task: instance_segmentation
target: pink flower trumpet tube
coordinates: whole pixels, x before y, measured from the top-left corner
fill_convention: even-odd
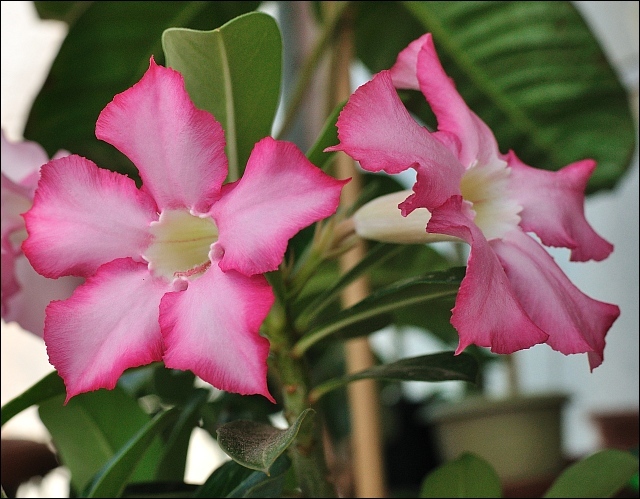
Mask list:
[[[21,245],[27,236],[24,220],[21,215],[31,207],[35,190],[39,176],[40,167],[50,159],[41,145],[31,141],[12,142],[7,140],[2,130],[1,143],[2,164],[1,179],[1,234],[0,238],[2,279],[1,284],[1,292],[2,318],[7,322],[15,322],[25,330],[42,338],[44,329],[45,309],[50,300],[68,298],[76,287],[83,281],[80,277],[65,277],[58,279],[48,279],[36,273],[22,252]],[[63,157],[69,153],[60,150],[54,157]]]
[[[413,192],[397,206],[404,217],[416,211],[427,211],[426,235],[438,234],[463,240],[471,246],[466,275],[461,284],[451,321],[459,334],[458,354],[471,344],[489,348],[495,353],[508,354],[543,342],[564,354],[587,353],[591,370],[602,363],[606,334],[619,315],[619,307],[587,297],[572,284],[541,244],[528,233],[534,233],[544,245],[570,248],[572,261],[603,260],[614,248],[593,230],[584,217],[584,190],[595,165],[593,160],[577,161],[554,173],[526,166],[512,151],[501,155],[494,135],[486,124],[470,110],[441,66],[430,34],[426,34],[401,51],[392,69],[382,71],[356,90],[341,113],[337,123],[339,144],[326,150],[345,152],[358,161],[365,170],[393,174],[412,168],[417,172]],[[439,124],[433,134],[413,119],[400,100],[396,88],[420,89],[435,114]]]
[[[269,341],[258,332],[275,299],[264,273],[278,269],[290,238],[303,228],[336,212],[343,184],[312,165],[295,145],[267,137],[255,144],[242,179],[223,186],[228,169],[223,128],[210,113],[196,109],[186,92],[182,76],[177,71],[157,65],[152,57],[148,71],[136,85],[113,98],[97,119],[96,136],[116,147],[137,165],[143,184],[140,189],[125,175],[101,169],[88,159],[74,155],[45,164],[32,207],[25,215],[28,237],[22,247],[35,269],[46,277],[74,275],[88,279],[68,300],[52,302],[47,308],[44,337],[51,362],[66,383],[68,401],[73,395],[101,388],[112,389],[125,369],[161,360],[170,368],[189,370],[217,388],[242,394],[260,394],[273,401],[266,382]]]

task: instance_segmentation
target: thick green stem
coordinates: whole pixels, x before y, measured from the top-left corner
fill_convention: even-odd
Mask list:
[[[272,372],[277,373],[281,383],[285,416],[289,423],[293,423],[300,414],[311,405],[308,399],[309,389],[309,373],[306,358],[292,358],[291,349],[295,339],[294,331],[288,324],[280,303],[276,303],[270,315],[269,327],[272,356],[270,358]],[[315,416],[304,422],[299,431],[295,442],[289,449],[297,480],[304,497],[336,497],[336,491],[331,483],[324,453],[321,426],[317,411]]]

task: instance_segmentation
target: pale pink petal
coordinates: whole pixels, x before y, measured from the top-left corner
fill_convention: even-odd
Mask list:
[[[163,342],[159,324],[159,306],[162,296],[171,289],[167,281],[152,277],[145,264],[135,262],[130,259],[118,259],[104,265],[65,301],[54,301],[46,309],[44,337],[50,361],[64,380],[67,391],[66,401],[78,394],[103,388],[113,389],[120,375],[128,368],[144,365],[162,359]]]
[[[151,194],[161,209],[186,207],[200,213],[206,212],[217,197],[228,170],[223,128],[210,113],[196,109],[185,90],[183,77],[174,70],[157,65],[151,57],[150,67],[141,80],[131,88],[115,96],[100,114],[96,126],[96,136],[116,147],[130,159],[139,170],[143,183],[143,188]]]
[[[31,207],[32,203],[32,193],[31,189],[13,181],[3,173],[0,173],[0,192],[1,200],[0,229],[0,236],[4,248],[16,254],[21,252],[20,246],[26,235],[23,219],[21,215]]]
[[[0,301],[1,305],[1,315],[3,320],[9,309],[9,301],[20,289],[15,273],[15,263],[18,256],[12,251],[5,247],[4,243],[2,243],[0,255],[1,275],[1,297]]]
[[[473,344],[484,347],[490,347],[492,352],[500,354],[509,354],[546,341],[549,336],[533,322],[521,305],[496,255],[482,233],[465,213],[462,198],[457,195],[433,213],[428,225],[428,232],[442,233],[461,238],[469,243],[471,247],[466,273],[459,290],[451,321],[459,335],[459,344],[455,353],[460,353],[469,345]]]
[[[404,49],[399,53],[396,61],[389,71],[391,75],[394,86],[399,89],[406,89],[419,90],[420,87],[417,76],[417,66],[418,54],[427,40],[431,38],[431,34],[427,33],[409,44],[407,48]]]
[[[509,182],[510,194],[522,207],[520,225],[524,230],[536,233],[544,244],[548,246],[571,248],[571,261],[604,260],[613,250],[613,246],[597,234],[586,220],[584,212],[584,193],[589,178],[596,166],[594,160],[584,160],[573,163],[556,172],[547,171],[530,167],[520,161],[512,150],[505,157],[511,169]]]
[[[3,129],[1,132],[1,169],[3,174],[16,183],[23,183],[24,180],[36,174],[41,166],[47,162],[49,158],[44,148],[37,143],[30,141],[12,142],[6,139]]]
[[[605,343],[605,335],[621,312],[617,306],[595,300],[585,295],[573,285],[543,247],[529,236],[520,231],[516,230],[509,233],[501,240],[496,240],[491,243],[505,270],[518,299],[533,321],[550,336],[546,342],[553,348],[565,354],[590,352],[589,361],[592,370],[602,362]]]
[[[459,139],[460,148],[458,152],[458,158],[465,168],[472,166],[476,161],[487,164],[494,163],[499,154],[497,143],[493,134],[489,128],[467,105],[456,89],[454,82],[445,72],[436,53],[431,35],[426,35],[417,59],[417,75],[421,90],[429,103],[438,121],[438,133],[452,134]],[[446,144],[451,144],[451,138],[446,134],[444,138],[437,135]]]
[[[218,245],[225,252],[219,264],[223,270],[234,269],[246,275],[258,274],[277,269],[284,256],[289,239],[303,228],[334,213],[339,203],[341,190],[346,181],[336,180],[312,164],[294,144],[266,137],[255,145],[242,178],[230,186],[225,186],[220,200],[214,205],[211,213],[219,229]]]
[[[326,151],[343,151],[359,162],[365,170],[377,172],[382,170],[391,174],[401,172],[411,167],[419,168],[425,171],[427,179],[424,184],[430,202],[428,208],[437,206],[453,195],[459,194],[459,183],[465,169],[451,152],[413,119],[398,96],[388,71],[382,71],[354,92],[340,114],[337,124],[340,144],[326,149]]]
[[[267,339],[259,335],[259,329],[274,301],[273,293],[263,275],[248,277],[234,271],[223,272],[215,261],[202,276],[189,282],[187,290],[169,293],[162,299],[160,317],[165,346],[164,362],[167,367],[191,371],[216,388],[245,395],[260,394],[274,402],[267,388],[267,358],[270,344]]]
[[[3,289],[3,319],[7,322],[15,321],[23,329],[41,337],[43,336],[45,313],[46,306],[53,300],[63,300],[70,297],[74,289],[82,283],[83,279],[71,276],[54,279],[49,279],[37,274],[24,255],[20,255],[15,260],[13,268],[19,287],[19,291],[7,297]],[[3,267],[3,282],[5,277]]]
[[[23,250],[36,270],[47,277],[57,277],[65,275],[89,276],[102,264],[118,258],[131,256],[136,260],[149,243],[148,224],[157,218],[156,205],[149,196],[137,189],[133,180],[121,174],[97,168],[95,164],[84,158],[74,155],[49,162],[41,170],[42,176],[34,199],[33,208],[24,215],[29,236],[23,244]]]

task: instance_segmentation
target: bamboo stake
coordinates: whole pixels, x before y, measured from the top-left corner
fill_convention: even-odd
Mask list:
[[[383,459],[378,387],[374,380],[361,380],[348,385],[348,395],[351,419],[352,460],[355,492],[356,497],[386,497],[386,491]],[[348,98],[351,93],[350,66],[353,56],[353,29],[349,22],[342,22],[334,50],[334,69],[332,76],[334,91],[332,102],[335,106]],[[338,151],[335,165],[338,178],[353,178],[342,190],[341,206],[346,207],[352,206],[357,199],[361,189],[361,177],[353,161],[344,153]],[[374,365],[374,359],[367,338],[352,339],[345,344],[347,371],[351,373],[364,370]],[[341,299],[344,307],[350,306],[369,295],[370,288],[368,280],[364,277],[354,282],[344,290]],[[339,259],[342,272],[346,272],[363,258],[366,250],[364,241],[360,240],[358,244]]]

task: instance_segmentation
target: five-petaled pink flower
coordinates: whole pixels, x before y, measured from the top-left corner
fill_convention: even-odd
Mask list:
[[[21,245],[27,235],[24,221],[21,215],[31,207],[39,175],[40,167],[50,160],[47,153],[38,143],[30,141],[10,142],[2,130],[1,139],[2,170],[1,175],[1,267],[2,271],[1,292],[1,316],[7,322],[15,321],[25,330],[42,337],[44,328],[45,308],[51,300],[68,298],[83,279],[75,277],[66,277],[59,279],[48,279],[36,273],[22,252]],[[60,157],[70,154],[65,151],[60,151],[53,157]]]
[[[587,297],[573,285],[544,248],[528,232],[534,232],[544,245],[570,248],[572,261],[602,260],[611,253],[613,246],[595,233],[584,217],[584,190],[595,165],[593,160],[577,161],[554,173],[526,166],[512,151],[501,155],[492,131],[466,104],[441,66],[430,34],[426,34],[403,49],[392,69],[382,71],[356,90],[343,110],[337,124],[340,144],[327,149],[344,151],[358,161],[365,170],[396,174],[413,167],[418,172],[412,194],[399,205],[404,217],[416,210],[427,210],[431,214],[425,232],[457,237],[471,246],[466,275],[458,293],[451,321],[459,334],[458,354],[470,344],[488,347],[494,352],[506,354],[544,342],[564,354],[587,353],[591,370],[602,363],[606,332],[619,315],[619,307]],[[397,88],[420,89],[437,117],[438,129],[433,134],[413,119],[398,97]]]
[[[92,161],[76,155],[52,161],[43,166],[32,209],[25,215],[28,237],[22,247],[36,271],[47,277],[74,275],[88,278],[67,301],[53,301],[47,308],[44,336],[51,364],[57,369],[67,387],[67,401],[76,394],[101,388],[113,388],[124,369],[162,360],[168,368],[189,370],[219,389],[245,394],[261,394],[271,400],[266,380],[269,342],[258,332],[275,299],[264,273],[278,268],[290,238],[302,228],[335,213],[344,181],[335,180],[310,163],[296,145],[267,137],[256,143],[241,180],[223,185],[228,169],[223,128],[210,113],[196,109],[185,90],[183,78],[177,71],[157,65],[152,57],[148,71],[136,85],[117,96],[104,108],[96,123],[96,136],[116,147],[137,165],[143,184],[139,190],[131,178],[97,167]]]

